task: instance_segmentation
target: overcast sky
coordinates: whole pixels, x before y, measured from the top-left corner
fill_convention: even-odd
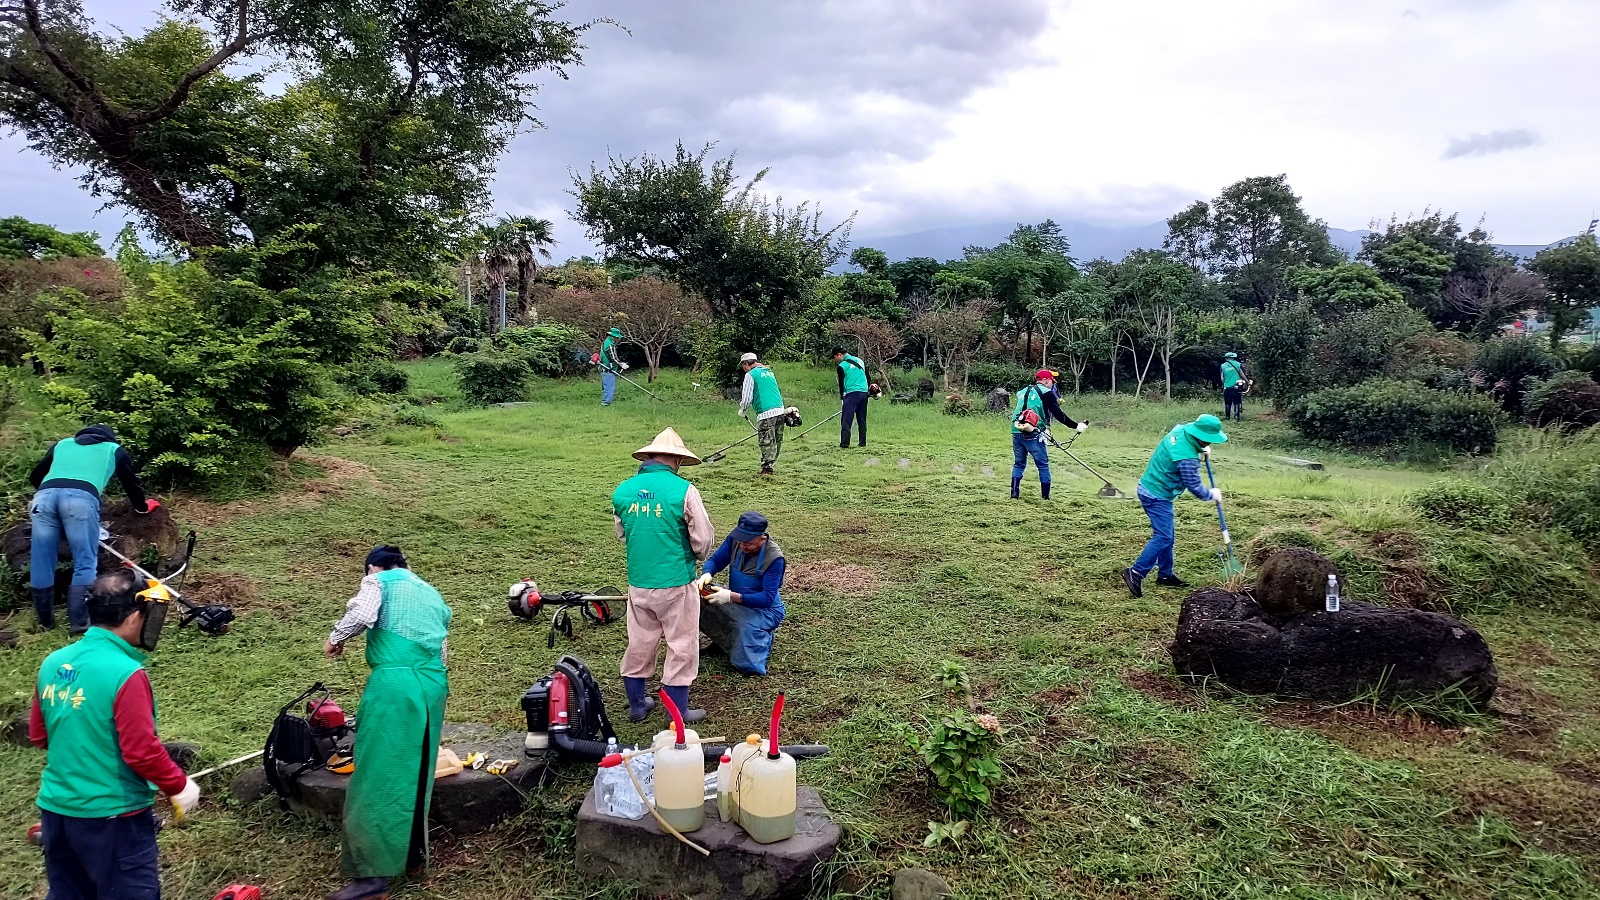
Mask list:
[[[573,0],[564,13],[576,21],[607,15],[629,30],[600,26],[588,32],[585,61],[566,82],[548,78],[536,100],[545,129],[519,136],[501,166],[494,193],[498,210],[553,218],[561,256],[587,249],[578,226],[568,218],[570,175],[609,154],[668,153],[676,140],[738,152],[741,173],[772,167],[766,185],[788,201],[817,200],[830,220],[858,211],[857,238],[992,221],[1079,220],[1107,226],[1153,223],[1245,176],[1286,173],[1311,213],[1347,230],[1433,206],[1485,223],[1502,243],[1545,243],[1580,231],[1600,209],[1600,97],[1594,74],[1600,3],[1593,0],[729,0]],[[123,218],[113,210],[93,217],[98,203],[12,138],[0,139],[0,212],[111,234]],[[153,3],[89,0],[90,14],[128,29],[151,21]]]

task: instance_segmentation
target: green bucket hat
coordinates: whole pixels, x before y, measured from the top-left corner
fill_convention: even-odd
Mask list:
[[[1201,416],[1191,423],[1184,426],[1185,433],[1197,441],[1208,444],[1219,444],[1227,441],[1227,436],[1222,430],[1221,421],[1213,415],[1207,414]]]
[[[620,329],[613,326],[608,332],[608,336],[614,338],[622,338],[624,336]]]
[[[1237,359],[1237,353],[1233,352],[1228,352],[1224,354],[1226,359]]]

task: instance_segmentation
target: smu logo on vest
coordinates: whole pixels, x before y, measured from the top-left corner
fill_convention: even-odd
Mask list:
[[[56,679],[61,684],[47,684],[40,692],[40,700],[53,706],[59,703],[70,703],[73,709],[79,709],[84,701],[84,693],[82,688],[72,691],[72,683],[76,681],[79,673],[69,664],[64,664],[56,670]]]
[[[629,515],[638,516],[653,516],[660,519],[663,514],[663,505],[656,501],[652,507],[652,502],[656,497],[655,492],[648,489],[640,489],[635,498],[626,511]]]

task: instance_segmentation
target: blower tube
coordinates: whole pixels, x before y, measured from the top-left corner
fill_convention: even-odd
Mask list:
[[[780,691],[775,702],[770,722],[769,745],[768,759],[777,760],[781,755],[780,745],[778,740],[781,715],[785,699],[785,693]]]

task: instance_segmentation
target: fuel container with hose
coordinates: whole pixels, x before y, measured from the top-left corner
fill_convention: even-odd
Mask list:
[[[740,774],[738,809],[739,823],[755,842],[765,844],[784,840],[796,834],[797,790],[796,760],[790,754],[784,753],[778,741],[780,720],[784,702],[784,694],[780,692],[775,702],[771,718],[769,739],[765,746],[767,752],[754,755],[745,763]]]
[[[689,742],[697,741],[699,736],[693,729],[685,729],[681,713],[663,689],[659,696],[672,721],[672,728],[657,734],[653,743],[654,763],[655,809],[663,820],[682,833],[690,833],[702,827],[705,821],[705,755],[701,745]]]

